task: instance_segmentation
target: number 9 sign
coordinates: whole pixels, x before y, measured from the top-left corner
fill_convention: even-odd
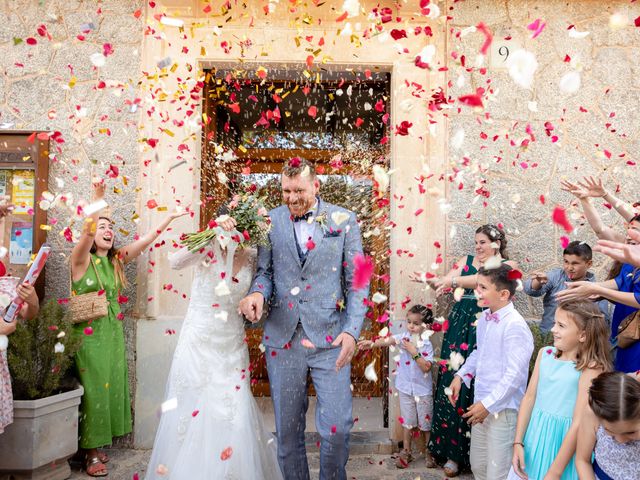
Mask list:
[[[496,41],[495,37],[491,46],[490,53],[490,68],[494,70],[507,69],[508,67],[508,60],[512,53],[520,48],[517,42],[513,40],[507,40],[501,39]]]

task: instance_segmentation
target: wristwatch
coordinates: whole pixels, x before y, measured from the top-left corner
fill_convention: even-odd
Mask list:
[[[457,281],[457,277],[454,276],[452,279],[451,284],[452,288],[455,289],[458,287]]]
[[[417,361],[420,357],[421,359],[421,357],[420,353],[417,353],[412,357],[414,361]]]

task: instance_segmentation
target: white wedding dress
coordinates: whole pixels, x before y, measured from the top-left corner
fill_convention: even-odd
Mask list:
[[[252,265],[247,265],[238,272],[235,281],[231,279],[233,258],[236,243],[232,241],[228,244],[227,261],[223,257],[218,242],[214,240],[207,252],[192,254],[185,247],[169,257],[172,268],[178,269],[195,264],[195,275],[192,285],[190,302],[174,355],[167,385],[163,411],[145,479],[202,480],[275,480],[283,479],[277,462],[275,438],[264,427],[262,417],[250,389],[249,358],[242,321],[237,312],[238,304],[248,290],[252,277]]]

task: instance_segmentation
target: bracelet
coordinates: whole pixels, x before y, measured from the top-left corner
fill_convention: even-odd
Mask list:
[[[420,357],[421,359],[421,357],[420,353],[417,353],[412,357],[414,361],[417,361]]]
[[[454,289],[456,289],[458,286],[457,281],[457,277],[454,276],[452,279],[451,283],[451,287]]]
[[[521,445],[524,449],[524,443],[520,442],[515,442],[514,441],[513,446],[517,445]]]

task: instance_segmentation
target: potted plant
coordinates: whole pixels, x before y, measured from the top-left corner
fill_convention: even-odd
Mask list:
[[[72,323],[61,306],[54,300],[50,300],[41,309],[36,318],[28,321],[20,320],[14,333],[9,337],[8,360],[14,399],[14,422],[8,426],[0,437],[0,474],[9,473],[23,475],[27,478],[46,478],[50,480],[70,478],[71,471],[67,460],[78,450],[78,410],[83,388],[74,382],[62,381],[73,362],[73,358],[82,340],[72,335]]]

